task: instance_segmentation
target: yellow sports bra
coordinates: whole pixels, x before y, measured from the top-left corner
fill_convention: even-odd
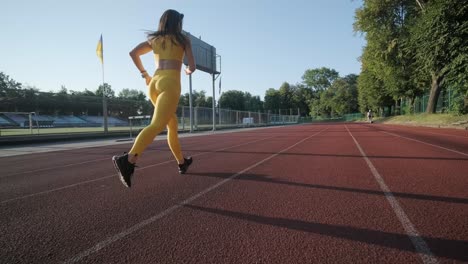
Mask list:
[[[182,62],[183,60],[184,53],[184,49],[180,43],[176,45],[172,42],[171,37],[173,36],[163,36],[161,37],[156,38],[158,39],[153,39],[149,40],[149,44],[150,44],[153,50],[154,56],[156,61],[161,60],[177,60]],[[163,42],[165,42],[165,48],[161,47]]]

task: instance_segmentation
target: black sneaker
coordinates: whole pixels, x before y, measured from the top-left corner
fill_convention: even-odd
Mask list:
[[[124,152],[124,155],[119,155],[113,156],[112,160],[115,167],[118,173],[119,177],[121,181],[124,185],[125,186],[129,188],[131,187],[131,179],[133,175],[135,166],[135,164],[130,163],[128,160],[128,154]]]
[[[190,158],[184,158],[184,163],[178,165],[179,169],[179,173],[181,174],[185,174],[188,168],[192,163],[193,160],[192,157],[188,157]]]

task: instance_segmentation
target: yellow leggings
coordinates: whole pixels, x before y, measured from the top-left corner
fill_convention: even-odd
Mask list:
[[[157,70],[148,87],[149,89],[150,100],[154,106],[154,112],[152,118],[151,123],[140,132],[136,139],[132,148],[129,152],[131,154],[140,156],[146,148],[147,146],[151,144],[156,136],[166,127],[168,132],[167,136],[168,144],[174,156],[179,163],[183,163],[184,161],[178,137],[178,123],[176,113],[177,108],[181,91],[180,75],[180,71],[174,70]]]

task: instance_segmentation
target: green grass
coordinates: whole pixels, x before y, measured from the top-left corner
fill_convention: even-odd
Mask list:
[[[0,137],[14,136],[29,135],[39,135],[62,134],[85,133],[99,133],[104,132],[103,127],[76,127],[74,128],[46,128],[32,129],[32,132],[28,129],[11,128],[11,129],[0,128]],[[130,127],[108,127],[109,132],[125,132],[130,133]],[[194,126],[194,130],[209,130],[212,128],[212,124],[201,124],[197,126]],[[224,124],[220,125],[218,124],[215,126],[219,129],[235,127],[238,127],[238,125],[232,124]],[[135,136],[138,131],[144,128],[144,126],[133,126],[132,129],[133,136]],[[190,130],[190,125],[186,123],[185,127],[179,124],[179,131],[183,130],[186,131]]]
[[[412,115],[406,115],[396,116],[384,118],[377,118],[376,122],[380,123],[391,124],[412,125],[417,126],[430,126],[453,127],[468,127],[468,115],[442,114],[414,114]]]
[[[38,128],[40,129],[33,128],[31,133],[31,129],[20,129],[16,128],[12,129],[6,129],[0,128],[0,136],[14,136],[21,135],[54,134],[58,134],[81,133],[98,133],[104,131],[103,127],[79,127],[75,128]],[[130,131],[130,127],[109,127],[108,130],[111,131]]]

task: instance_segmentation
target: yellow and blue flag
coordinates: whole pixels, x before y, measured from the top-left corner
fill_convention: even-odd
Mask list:
[[[96,49],[96,53],[98,57],[101,61],[102,65],[103,63],[103,42],[102,33]]]

